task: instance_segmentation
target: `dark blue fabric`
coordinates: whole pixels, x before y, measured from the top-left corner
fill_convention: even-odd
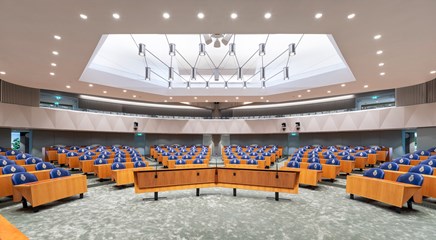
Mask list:
[[[331,165],[340,165],[340,160],[334,159],[328,159],[326,162],[326,164]]]
[[[410,165],[410,160],[407,158],[405,158],[401,157],[403,158],[398,158],[393,160],[393,162],[398,163],[396,164]]]
[[[67,152],[67,157],[79,156],[78,155],[78,153],[74,152],[69,152],[68,154]]]
[[[357,153],[353,156],[358,157],[368,157],[368,153],[364,152],[360,152],[358,153]]]
[[[296,161],[290,161],[289,163],[288,161],[287,167],[294,168],[300,168],[300,163]]]
[[[6,155],[9,156],[17,155],[21,153],[20,151],[16,150],[10,150],[6,152]]]
[[[113,159],[115,160],[113,161],[114,163],[117,162],[122,163],[126,162],[126,159],[124,158],[117,157]]]
[[[79,160],[90,160],[93,158],[91,156],[83,155],[82,154],[79,158]]]
[[[9,165],[16,165],[15,161],[7,159],[0,159],[0,167],[3,167]]]
[[[114,162],[111,166],[111,170],[125,169],[127,167],[122,163],[118,162]]]
[[[319,163],[311,163],[310,165],[309,163],[308,169],[313,170],[322,170],[322,165]]]
[[[44,170],[52,169],[54,168],[53,164],[52,164],[49,162],[39,162],[41,163],[37,163],[35,167],[35,168],[37,171]]]
[[[69,171],[65,169],[61,168],[55,168],[50,171],[50,178],[56,178],[69,176],[71,175]]]
[[[21,153],[16,155],[16,160],[22,160],[32,157],[32,155],[25,153]]]
[[[180,159],[176,161],[176,163],[177,165],[186,164],[186,161],[182,159]]]
[[[420,164],[420,165],[413,166],[413,167],[409,169],[409,172],[418,173],[420,174],[431,175],[433,174],[433,168],[431,166],[427,165]]]
[[[58,149],[57,153],[58,152],[59,153],[66,153],[70,152],[66,149],[62,148],[63,149]]]
[[[432,154],[428,151],[424,150],[417,150],[419,151],[415,151],[414,154],[416,154],[420,156],[429,156]]]
[[[251,159],[247,161],[246,164],[253,165],[257,165],[258,164],[257,160]]]
[[[341,160],[345,160],[354,161],[355,159],[355,157],[350,155],[346,156],[345,156],[341,158]]]
[[[2,173],[5,174],[10,174],[22,172],[26,172],[26,169],[24,167],[17,165],[8,165],[4,167],[3,166]]]
[[[407,154],[403,156],[403,158],[407,158],[411,160],[419,160],[420,158],[418,154]]]
[[[34,182],[38,181],[37,177],[33,174],[26,172],[19,172],[21,173],[16,173],[12,175],[12,181],[13,185],[19,185]]]
[[[433,167],[433,168],[436,167],[436,159],[428,159],[426,160],[425,160],[419,163],[419,165],[427,165]]]
[[[32,157],[30,157],[25,160],[25,164],[36,164],[44,161],[40,158]]]
[[[94,165],[107,164],[108,162],[106,159],[98,158],[94,160]]]
[[[397,182],[399,182],[416,185],[418,186],[422,186],[424,179],[424,178],[421,174],[408,172],[402,175],[401,175],[397,178]]]
[[[384,171],[382,169],[378,168],[373,168],[369,169],[365,171],[364,172],[363,176],[373,178],[384,179]]]
[[[239,160],[235,158],[231,160],[230,163],[231,164],[240,164],[240,160]]]
[[[147,166],[145,162],[140,161],[136,161],[134,164],[134,168],[145,167]]]
[[[386,162],[380,165],[381,170],[382,169],[385,170],[398,171],[399,169],[399,165],[397,163],[393,162]]]
[[[198,158],[196,158],[193,162],[193,164],[204,164],[204,161],[202,159]]]
[[[306,161],[309,163],[320,163],[320,160],[317,158],[311,158]]]

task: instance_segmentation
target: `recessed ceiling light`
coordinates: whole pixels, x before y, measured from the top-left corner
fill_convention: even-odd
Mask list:
[[[88,17],[88,16],[84,14],[80,14],[80,18],[84,19],[85,21]]]
[[[59,55],[59,52],[56,51],[52,51],[52,54],[55,55]]]
[[[197,18],[199,19],[203,19],[205,17],[204,13],[200,12],[197,14]]]
[[[54,72],[50,72],[50,75],[53,76],[56,74]]]
[[[7,73],[3,71],[0,71],[1,76],[2,75],[5,75]]]
[[[312,91],[309,89],[306,91],[309,93]]]
[[[136,98],[136,95],[133,95],[133,98]]]
[[[123,90],[124,93],[128,92],[126,91],[128,90]]]
[[[194,97],[194,99],[199,99],[196,97]]]
[[[384,66],[384,65],[383,61],[382,63],[379,63],[378,66],[380,67]]]
[[[270,12],[268,12],[264,14],[264,18],[266,19],[270,19],[272,15]]]
[[[330,89],[329,91],[328,89],[327,93],[331,93]]]
[[[368,85],[364,85],[364,88],[368,88],[369,86]]]
[[[172,98],[174,97],[169,97],[170,100],[174,99]]]
[[[70,85],[66,85],[66,88],[70,89],[72,87]]]
[[[231,19],[236,19],[238,17],[237,13],[231,13],[231,16],[230,14]]]
[[[298,98],[301,98],[302,96],[303,95],[298,95]]]
[[[323,14],[321,13],[316,13],[315,16],[316,19],[318,19],[322,18]]]
[[[382,54],[384,52],[381,50],[379,50],[375,53],[378,55]]]
[[[382,37],[379,33],[378,35],[375,35],[374,38],[376,40],[380,39]]]
[[[59,40],[61,40],[61,36],[57,35],[54,35],[54,39]]]
[[[93,84],[89,84],[89,87],[93,87]]]
[[[166,98],[164,101],[165,102],[167,102]]]
[[[170,14],[168,12],[164,12],[163,15],[162,15],[164,19],[169,19],[170,18]]]
[[[225,101],[226,102],[228,102],[227,98]]]
[[[429,73],[431,74],[436,74],[436,70],[434,70]]]
[[[208,102],[208,100],[205,100],[205,102]]]
[[[384,76],[386,73],[385,72],[381,72],[380,75],[380,76]]]
[[[261,100],[265,99],[263,98],[265,97],[260,97]]]
[[[58,65],[55,63],[51,63],[51,66],[56,67]]]
[[[347,85],[345,84],[341,84],[341,87],[345,87]]]
[[[235,97],[236,100],[240,99],[238,98],[240,97]]]
[[[348,15],[347,17],[348,19],[352,19],[357,15],[355,13],[352,13]]]
[[[108,92],[106,90],[102,92],[105,94]]]
[[[114,19],[120,19],[120,15],[117,13],[113,13],[113,15],[112,15]]]
[[[269,102],[269,100],[266,100],[266,102]]]

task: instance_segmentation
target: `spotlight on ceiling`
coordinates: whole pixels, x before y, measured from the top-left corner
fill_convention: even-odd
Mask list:
[[[264,14],[264,18],[266,19],[270,19],[272,15],[270,12],[268,12]]]
[[[145,67],[145,80],[150,80],[151,78],[151,68],[149,67]]]
[[[295,56],[296,54],[296,47],[295,43],[293,43],[289,45],[289,50],[288,48],[289,54],[288,52],[289,56]]]
[[[231,13],[231,16],[230,14],[231,19],[236,19],[238,17],[237,13]]]
[[[289,80],[289,67],[284,67],[283,70],[284,80]]]
[[[232,37],[234,35],[232,34],[227,34],[221,39],[223,40],[221,40],[224,45],[227,45]]]
[[[266,44],[262,43],[260,44],[259,45],[259,56],[264,56],[265,54],[265,45]]]
[[[198,19],[203,19],[205,17],[204,13],[200,12],[197,14]]]
[[[201,56],[205,56],[206,54],[206,47],[204,43],[200,43],[199,46],[199,55]]]
[[[145,56],[146,50],[146,45],[142,43],[140,43],[139,46],[138,55],[141,56]]]
[[[220,39],[216,39],[214,43],[214,47],[217,48],[219,48],[221,45],[220,41],[218,40]]]
[[[230,43],[229,46],[229,54],[230,56],[234,56],[235,54],[235,43]]]
[[[192,80],[196,80],[197,71],[198,70],[194,67],[191,68],[191,72],[190,79]]]
[[[176,45],[174,43],[170,43],[169,46],[169,55],[171,56],[175,56],[176,54]]]
[[[203,38],[204,38],[206,44],[208,44],[212,43],[212,39],[210,35],[208,34],[203,34]]]
[[[174,79],[174,68],[173,67],[169,67],[168,79],[169,81],[173,81]]]

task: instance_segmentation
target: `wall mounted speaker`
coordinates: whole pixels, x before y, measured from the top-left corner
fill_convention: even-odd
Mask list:
[[[139,125],[138,122],[134,122],[133,128],[136,132],[137,130]]]

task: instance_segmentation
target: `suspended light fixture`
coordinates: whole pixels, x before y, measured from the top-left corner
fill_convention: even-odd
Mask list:
[[[170,43],[169,46],[169,55],[171,56],[175,56],[176,54],[176,45],[174,43]]]
[[[196,80],[197,70],[195,67],[192,67],[191,70],[191,77],[190,75],[191,80]]]
[[[199,55],[201,56],[205,56],[206,54],[206,45],[204,43],[200,43],[199,46]]]
[[[142,43],[139,44],[139,48],[138,55],[141,56],[145,56],[146,50],[146,45]]]
[[[205,88],[208,89],[209,89],[209,81],[206,81],[206,85]]]
[[[216,39],[214,43],[214,47],[217,48],[219,48],[221,45],[220,41],[218,40],[220,39]]]
[[[151,78],[151,68],[149,67],[145,67],[145,80],[150,80]]]
[[[234,56],[235,54],[235,43],[230,43],[229,46],[229,54],[230,56]]]
[[[243,89],[246,89],[247,87],[247,82],[245,80],[243,83]]]
[[[238,70],[237,74],[237,78],[238,80],[242,80],[243,78],[243,76],[242,67],[239,67]]]
[[[296,47],[295,43],[293,43],[289,45],[289,56],[295,56],[296,54]]]
[[[174,80],[174,71],[173,67],[169,67],[168,81],[169,80],[170,81]]]
[[[260,80],[264,81],[265,79],[265,67],[261,67],[260,70]]]
[[[172,82],[170,80],[168,83],[168,89],[172,89]]]
[[[265,89],[266,87],[266,82],[264,79],[262,82],[262,89]]]
[[[284,67],[283,70],[284,80],[289,80],[289,67]]]
[[[265,51],[265,45],[266,44],[263,43],[259,44],[259,56],[264,56],[266,54]]]
[[[190,86],[190,81],[187,81],[187,84],[186,88],[188,89],[192,88]]]
[[[227,89],[228,89],[228,83],[229,82],[225,81],[225,85],[224,88]]]

